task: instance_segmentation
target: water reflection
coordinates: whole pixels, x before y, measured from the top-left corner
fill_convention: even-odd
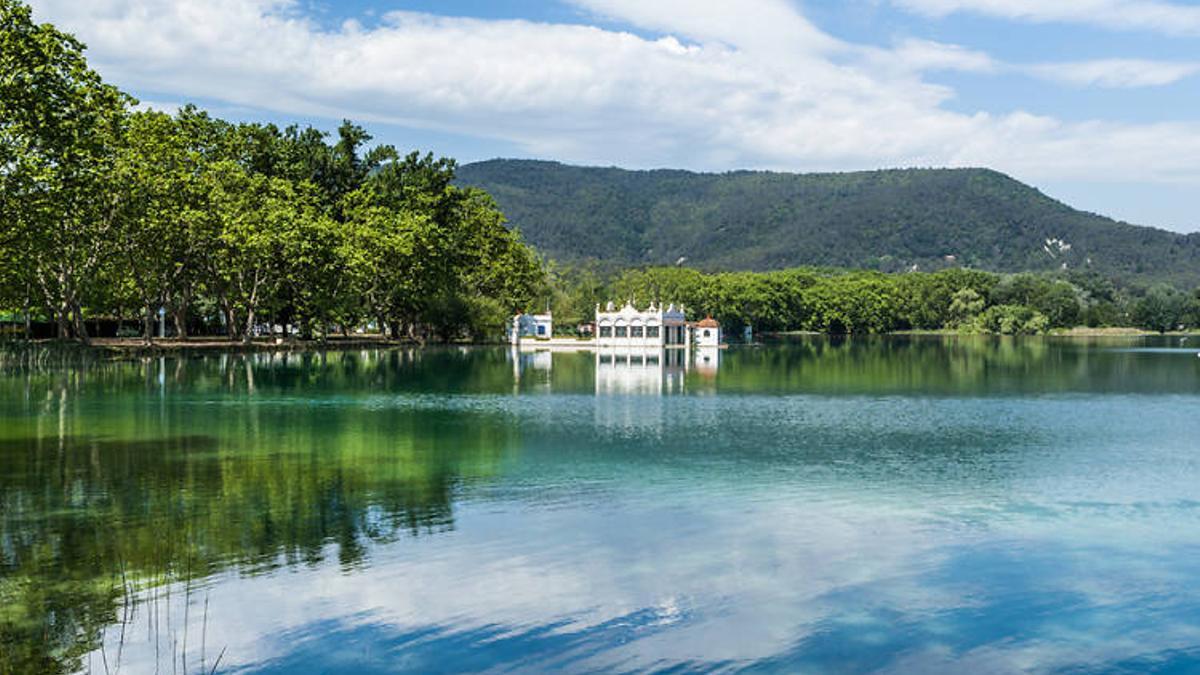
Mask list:
[[[720,360],[722,351],[719,347],[698,347],[695,351],[694,360],[696,371],[703,376],[711,378],[715,377],[720,367]]]
[[[683,391],[685,370],[690,354],[686,350],[657,348],[635,349],[602,348],[595,351],[595,366],[596,392],[597,396],[612,395],[657,395],[679,393]]]
[[[507,349],[401,350],[105,361],[78,354],[0,354],[0,672],[100,672],[119,659],[127,673],[209,668],[223,648],[221,668],[286,672],[712,669],[909,671],[974,666],[990,671],[1192,665],[1199,641],[1200,503],[1196,497],[1200,359],[1110,343],[902,338],[887,340],[801,340],[771,347],[687,352],[511,352]]]

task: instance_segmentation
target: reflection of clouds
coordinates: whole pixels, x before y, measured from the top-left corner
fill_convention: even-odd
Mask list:
[[[489,643],[536,630],[568,636],[586,668],[643,667],[677,662],[754,661],[784,650],[831,611],[820,598],[843,587],[881,578],[906,578],[913,554],[929,551],[929,541],[901,519],[884,525],[867,513],[822,516],[788,504],[762,503],[749,510],[731,505],[720,513],[687,510],[683,504],[640,507],[632,512],[554,510],[523,513],[518,527],[508,510],[521,510],[518,504],[463,510],[456,532],[375,549],[372,566],[346,574],[331,562],[252,578],[226,573],[211,583],[207,648],[211,655],[227,646],[227,664],[248,667],[286,656],[302,640],[320,642],[331,621],[342,631],[374,625],[379,641],[435,630],[439,637],[485,630],[487,638],[468,646],[475,651],[494,649]],[[125,646],[125,659],[132,673],[153,668],[153,644],[140,641]],[[928,594],[913,586],[897,585],[888,589],[902,604],[915,605]],[[193,592],[192,631],[194,641],[204,592]],[[563,645],[553,642],[541,659],[559,658]],[[594,644],[607,645],[599,653],[589,653]],[[607,644],[619,632],[621,644]],[[864,527],[869,519],[882,529]]]
[[[792,498],[746,501],[721,496],[699,508],[690,496],[649,498],[619,489],[611,493],[608,508],[532,510],[519,503],[481,503],[461,509],[457,531],[374,548],[370,566],[347,573],[331,562],[254,577],[225,573],[209,583],[208,659],[225,646],[228,666],[250,670],[356,670],[365,665],[413,671],[491,669],[639,670],[677,666],[758,666],[768,670],[879,670],[883,672],[1019,671],[1077,667],[1086,669],[1196,645],[1200,634],[1188,593],[1196,577],[1195,556],[1176,549],[1148,562],[1134,541],[1084,553],[1050,539],[1000,540],[984,528],[960,532],[930,523],[920,510],[893,510],[871,499],[806,503]],[[142,632],[124,650],[126,672],[153,671],[153,648]],[[193,591],[191,635],[196,640],[204,592]],[[188,662],[198,662],[198,644],[191,642]]]

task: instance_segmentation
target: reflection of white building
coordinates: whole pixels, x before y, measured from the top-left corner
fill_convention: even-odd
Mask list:
[[[710,377],[716,375],[720,365],[721,351],[718,346],[701,346],[696,348],[694,355],[694,361],[696,372],[702,375]]]
[[[665,308],[652,304],[645,310],[639,310],[629,303],[617,310],[611,302],[604,310],[597,306],[596,319],[596,342],[598,346],[635,347],[685,347],[689,345],[688,328],[683,308],[672,304]]]
[[[522,389],[522,381],[527,388],[531,382],[535,386],[549,390],[551,385],[551,375],[553,367],[553,353],[547,350],[524,351],[514,344],[510,349],[508,358],[512,365],[514,394]]]
[[[509,338],[511,343],[516,344],[525,338],[542,339],[548,339],[552,337],[553,333],[552,314],[548,311],[543,314],[518,314],[513,317],[509,327]]]
[[[601,348],[596,351],[596,369],[595,373],[596,391],[597,395],[616,394],[658,394],[682,391],[685,366],[685,353],[679,350],[669,350],[653,347],[640,349],[610,348]]]

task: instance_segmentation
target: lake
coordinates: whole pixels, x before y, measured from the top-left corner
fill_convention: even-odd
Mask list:
[[[184,673],[593,672],[1200,672],[1200,358],[1177,338],[1110,340],[891,337],[854,339],[804,338],[683,358],[673,354],[513,353],[507,348],[446,348],[290,354],[221,355],[113,361],[68,354],[15,352],[0,356],[0,672]]]

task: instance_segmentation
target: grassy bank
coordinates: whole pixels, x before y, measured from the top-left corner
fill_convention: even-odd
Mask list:
[[[72,340],[53,340],[17,341],[10,343],[13,347],[48,348],[83,351],[113,356],[154,356],[191,353],[235,353],[316,351],[365,349],[421,345],[412,340],[392,340],[377,336],[336,337],[325,340],[306,340],[271,338],[256,339],[249,342],[234,341],[222,336],[202,336],[183,340],[171,338],[157,339],[148,344],[141,338],[93,338],[88,345]]]

